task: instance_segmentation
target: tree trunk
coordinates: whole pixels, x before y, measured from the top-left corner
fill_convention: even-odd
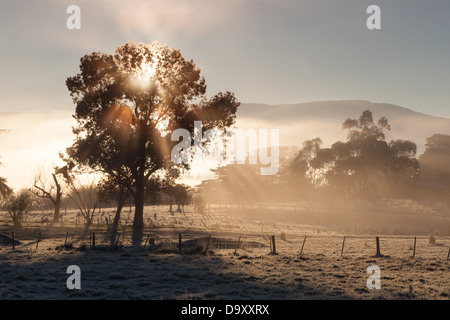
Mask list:
[[[92,223],[92,220],[87,219],[85,218],[84,226],[81,234],[81,238],[83,238],[84,239],[87,235],[90,227]]]
[[[143,175],[141,175],[136,181],[135,207],[135,212],[133,226],[132,238],[132,242],[133,246],[140,246],[142,240],[143,234],[144,225],[143,218],[144,196],[144,188],[145,188]]]
[[[21,229],[20,213],[13,212],[13,228],[14,230],[18,230]]]
[[[55,173],[53,173],[52,176],[55,183],[56,189],[56,199],[54,202],[55,209],[54,210],[54,214],[53,221],[54,223],[59,222],[61,202],[62,192],[63,194],[61,186],[57,178]],[[49,194],[50,200],[54,201],[53,200],[50,194]]]
[[[53,222],[55,223],[59,222],[60,217],[60,213],[61,201],[60,196],[56,201],[54,205],[54,211]]]
[[[83,230],[84,234],[88,234],[87,233],[92,223],[92,219],[87,219],[85,220],[84,231]]]
[[[172,213],[173,212],[172,203],[172,198],[170,195],[170,203],[169,212]]]
[[[119,224],[121,212],[125,202],[125,196],[121,195],[119,195],[119,197],[116,211],[115,215],[111,229],[110,240],[112,245],[115,242]]]

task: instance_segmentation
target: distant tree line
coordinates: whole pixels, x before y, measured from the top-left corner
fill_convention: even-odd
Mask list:
[[[409,140],[398,140],[386,141],[386,134],[391,128],[387,118],[383,117],[375,121],[370,110],[366,110],[356,119],[347,119],[343,122],[342,129],[347,131],[346,141],[337,141],[327,148],[322,147],[322,141],[319,137],[304,141],[301,148],[297,153],[281,162],[281,168],[276,176],[259,176],[259,165],[242,165],[232,164],[214,170],[218,179],[203,182],[200,189],[209,202],[239,202],[318,200],[324,199],[373,200],[384,198],[407,198],[416,199],[423,198],[427,195],[432,199],[446,200],[450,186],[450,135],[436,134],[427,138],[426,149],[421,156],[417,158],[417,145]]]

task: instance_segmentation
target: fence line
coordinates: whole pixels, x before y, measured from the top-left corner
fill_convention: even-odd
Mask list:
[[[341,257],[344,256],[344,246],[347,242],[346,240],[373,240],[376,245],[374,249],[374,255],[369,255],[374,257],[381,258],[386,257],[381,252],[380,239],[384,241],[384,251],[392,251],[392,247],[386,246],[387,242],[396,240],[396,237],[390,236],[383,237],[366,235],[362,236],[347,236],[349,235],[343,237],[342,245],[340,242],[336,242],[336,248],[337,256]],[[210,233],[204,252],[205,254],[211,246],[212,249],[226,249],[233,250],[235,255],[238,248],[246,250],[244,246],[239,246],[242,242],[242,236],[240,235],[238,240],[225,240],[216,241]],[[408,237],[402,236],[401,240],[411,239],[411,250],[414,252],[408,256],[412,259],[416,258],[417,241],[419,237]],[[269,235],[270,242],[268,254],[277,255],[279,254],[276,244],[276,235]],[[306,239],[308,237],[313,239],[309,241],[314,243],[314,236],[304,236],[303,241],[298,241],[299,247],[301,242],[301,248],[297,254],[297,256],[301,258],[304,252]],[[95,232],[89,233],[89,248],[92,250],[96,250],[96,236]],[[177,252],[182,255],[182,234],[179,232],[173,240],[178,242],[179,246]],[[447,244],[442,247],[445,248],[445,253],[443,250],[443,259],[450,260],[450,245]],[[11,246],[13,251],[18,248],[16,247],[14,240],[18,240],[13,232],[11,236],[12,240]],[[150,234],[148,234],[144,244],[140,246],[141,250],[145,250],[150,241],[149,240]],[[42,240],[41,233],[39,233],[35,251],[37,251],[38,245]],[[64,244],[67,245],[68,234],[66,232]],[[36,242],[32,242],[27,244],[21,243],[26,247]],[[117,247],[118,241],[114,244],[109,245]],[[330,236],[333,238],[340,238],[341,236]],[[442,237],[446,240],[449,240],[448,237]],[[109,235],[105,231],[104,236]],[[119,234],[117,238],[121,237],[119,232]],[[405,248],[396,248],[402,250]],[[399,256],[399,257],[403,258],[406,256]],[[448,246],[448,254],[446,250]],[[357,257],[364,256],[365,255],[361,255]],[[163,239],[165,242],[167,239]],[[431,244],[431,239],[429,239]]]

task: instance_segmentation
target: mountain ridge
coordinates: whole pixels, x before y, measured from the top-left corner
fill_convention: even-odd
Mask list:
[[[251,123],[270,129],[280,129],[280,145],[300,145],[304,140],[319,137],[323,138],[325,144],[330,144],[339,140],[345,140],[346,132],[342,130],[342,124],[347,118],[356,119],[366,110],[371,110],[375,122],[381,117],[386,116],[391,126],[391,130],[386,133],[386,140],[406,139],[415,142],[418,147],[418,153],[423,152],[425,146],[426,138],[437,133],[450,135],[450,119],[427,114],[404,107],[389,103],[381,103],[364,100],[330,100],[326,101],[316,101],[293,104],[280,104],[276,105],[253,103],[242,103],[237,112],[237,119],[238,127],[248,129]]]
[[[294,107],[298,108],[304,106],[311,106],[317,104],[336,104],[336,105],[348,103],[349,104],[354,104],[358,103],[360,107],[370,107],[385,106],[390,108],[403,110],[409,112],[419,115],[441,119],[450,120],[450,118],[443,117],[441,116],[437,116],[421,112],[405,107],[386,102],[371,102],[367,100],[324,100],[322,101],[313,101],[297,103],[272,104],[258,103],[241,103],[238,113],[243,110],[242,107],[246,109],[252,108],[258,106],[258,107],[262,106],[268,108],[290,108]]]

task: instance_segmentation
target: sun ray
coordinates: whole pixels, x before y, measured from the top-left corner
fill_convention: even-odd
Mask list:
[[[156,69],[157,61],[155,58],[154,61],[149,61],[144,57],[142,62],[140,66],[140,70],[138,73],[138,79],[141,84],[145,86],[147,86],[151,84],[156,72]]]

